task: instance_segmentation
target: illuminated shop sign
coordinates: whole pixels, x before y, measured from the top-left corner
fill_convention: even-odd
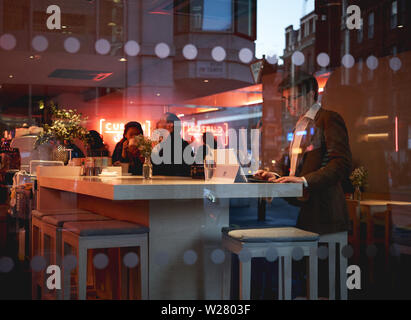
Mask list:
[[[225,147],[228,145],[228,123],[224,123],[220,125],[207,125],[209,124],[200,125],[188,122],[183,122],[182,124],[183,138],[189,142],[193,136],[198,142],[202,141],[202,137],[203,133],[207,132],[211,132],[216,138],[221,140]]]
[[[125,124],[124,122],[112,122],[108,121],[105,119],[100,119],[99,122],[100,134],[104,135],[105,136],[111,136],[112,138],[115,143],[119,142],[122,138],[123,136]],[[146,136],[150,136],[151,132],[151,121],[147,120],[145,122],[141,123],[143,131],[144,132]]]

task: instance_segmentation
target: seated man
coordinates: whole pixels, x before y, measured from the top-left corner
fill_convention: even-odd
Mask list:
[[[184,161],[184,151],[187,147],[190,148],[188,142],[182,139],[180,132],[181,128],[181,121],[174,113],[166,113],[161,120],[162,126],[169,134],[164,139],[159,146],[161,148],[153,150],[154,157],[158,162],[154,161],[153,170],[153,175],[172,176],[190,176],[190,165]],[[193,156],[192,151],[191,152],[191,156]]]

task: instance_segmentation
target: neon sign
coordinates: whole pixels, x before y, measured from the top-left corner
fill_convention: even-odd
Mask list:
[[[125,124],[124,122],[109,122],[105,119],[100,119],[99,122],[100,134],[105,134],[106,135],[108,134],[112,136],[115,143],[119,142],[123,137],[124,130]],[[150,136],[151,132],[151,121],[147,120],[142,124],[143,133],[144,132],[146,136]]]
[[[193,136],[197,141],[202,141],[202,137],[203,133],[207,132],[211,132],[218,140],[219,137],[225,146],[229,145],[228,144],[228,123],[224,123],[221,125],[196,125],[192,123],[187,122],[183,122],[182,124],[183,138],[189,142]]]

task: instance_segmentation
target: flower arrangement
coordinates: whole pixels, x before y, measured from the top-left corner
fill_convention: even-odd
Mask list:
[[[360,168],[356,168],[352,173],[350,177],[350,179],[352,183],[355,188],[361,188],[363,189],[367,187],[368,173],[367,169],[364,167],[358,167]]]
[[[82,141],[86,140],[88,134],[88,130],[81,125],[87,118],[83,116],[75,110],[60,109],[52,104],[50,110],[51,110],[52,122],[51,124],[45,124],[43,127],[44,131],[37,137],[36,145],[40,145],[45,143],[54,142],[59,142],[62,144],[66,141],[73,141],[74,139],[78,139]]]
[[[154,141],[143,135],[139,135],[135,137],[137,147],[140,153],[144,158],[148,158],[152,156],[151,155],[153,149],[157,143],[158,142]]]

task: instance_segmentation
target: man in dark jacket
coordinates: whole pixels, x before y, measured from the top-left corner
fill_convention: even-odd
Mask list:
[[[294,77],[287,78],[280,85],[280,92],[290,114],[298,118],[292,141],[286,153],[277,164],[276,170],[282,177],[277,179],[272,172],[259,171],[257,174],[275,183],[302,183],[304,187],[304,193],[302,198],[290,200],[291,203],[301,208],[297,224],[298,228],[322,234],[329,234],[347,231],[349,227],[348,216],[344,192],[342,185],[351,172],[351,154],[346,126],[343,119],[338,113],[323,109],[318,102],[318,83],[314,77],[300,72]]]
[[[172,176],[190,176],[190,165],[184,161],[184,151],[187,147],[190,148],[189,143],[182,138],[180,133],[181,127],[181,121],[175,114],[167,112],[160,121],[164,123],[164,127],[170,134],[161,142],[160,149],[158,152],[158,158],[164,160],[159,164],[154,163],[153,170],[153,175]],[[193,156],[192,151],[190,156]]]

